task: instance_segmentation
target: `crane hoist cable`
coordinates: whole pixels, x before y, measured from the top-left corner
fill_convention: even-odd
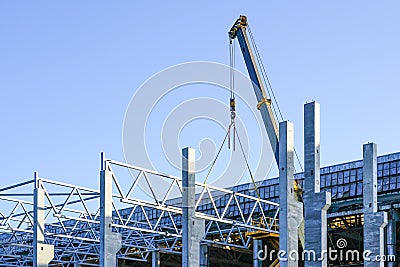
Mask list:
[[[235,96],[235,82],[234,78],[235,60],[235,43],[233,39],[231,38],[229,38],[230,62],[230,84],[231,98],[234,98]]]
[[[203,183],[206,184],[207,181],[211,173],[226,141],[227,139],[228,141],[228,148],[230,149],[231,130],[233,129],[232,134],[233,132],[233,149],[235,152],[235,138],[236,128],[235,124],[236,112],[235,93],[234,88],[234,82],[235,52],[235,42],[230,38],[229,38],[230,68],[230,104],[229,102],[230,110],[230,123],[226,134],[221,145],[215,158],[211,165]]]
[[[230,86],[231,92],[230,103],[231,121],[233,137],[233,149],[235,152],[235,136],[237,136],[241,150],[243,156],[253,184],[255,192],[260,200],[260,195],[258,191],[258,188],[255,182],[254,177],[251,171],[248,160],[244,151],[244,149],[240,140],[240,138],[236,128],[235,121],[236,116],[235,85],[235,79],[234,75],[235,71],[235,44],[234,40],[230,37],[229,36],[230,58]],[[230,147],[230,141],[229,139],[228,147]]]
[[[219,149],[215,158],[212,163],[203,183],[206,184],[207,181],[214,167],[219,156],[226,141],[228,140],[228,147],[230,150],[230,136],[232,130],[233,140],[233,151],[235,151],[235,141],[236,137],[237,137],[244,160],[252,182],[257,196],[260,201],[261,197],[258,191],[258,187],[256,183],[247,158],[242,144],[235,124],[236,112],[235,87],[235,79],[234,75],[235,69],[235,43],[233,39],[229,38],[230,62],[230,99],[229,103],[230,109],[230,123],[227,132]]]
[[[232,38],[229,38],[230,63],[230,99],[229,103],[230,109],[230,119],[233,130],[232,129],[233,139],[233,149],[235,152],[235,134],[236,124],[235,126],[236,110],[235,89],[235,81],[234,77],[235,67],[235,43]],[[230,130],[228,133],[228,147],[230,150],[230,143],[231,139],[230,134]]]

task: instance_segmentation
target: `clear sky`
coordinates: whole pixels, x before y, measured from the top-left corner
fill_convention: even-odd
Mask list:
[[[296,147],[302,159],[303,104],[307,101],[316,100],[321,103],[322,137],[322,165],[327,165],[361,158],[362,144],[372,140],[378,144],[378,154],[400,151],[399,132],[400,64],[399,1],[357,1],[344,1],[145,1],[0,1],[0,95],[1,129],[0,136],[1,186],[31,178],[35,169],[43,177],[95,187],[94,182],[98,176],[100,151],[105,151],[109,157],[123,161],[122,128],[125,111],[135,90],[152,75],[169,66],[190,61],[211,61],[228,64],[227,30],[241,13],[247,15],[259,50],[285,118],[295,123],[296,133]],[[241,55],[237,52],[237,68],[245,72]]]

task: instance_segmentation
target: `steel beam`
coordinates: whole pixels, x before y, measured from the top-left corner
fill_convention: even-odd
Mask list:
[[[293,251],[298,253],[298,229],[303,218],[303,204],[295,200],[293,184],[294,186],[294,130],[293,123],[286,121],[280,123],[279,128],[280,137],[279,148],[279,196],[280,202],[279,225],[279,248],[287,254],[285,255],[280,255],[282,259],[280,262],[280,267],[293,267],[298,266],[298,258],[291,259],[289,254]]]
[[[120,250],[122,238],[121,234],[112,232],[112,184],[112,173],[107,162],[104,160],[104,156],[102,152],[101,157],[100,186],[100,254],[100,267],[113,267],[117,266],[117,260],[116,253]]]
[[[384,255],[384,228],[387,223],[387,212],[378,212],[377,195],[377,145],[374,143],[363,144],[363,199],[364,221],[363,233],[364,243],[364,251],[370,251],[369,259],[364,259],[364,266],[373,267],[384,266],[384,261],[373,261],[377,258],[375,257]]]
[[[40,182],[38,179],[38,174],[36,171],[34,174],[35,187],[34,190],[34,222],[33,245],[33,267],[47,267],[50,262],[54,257],[54,245],[45,244],[45,233],[44,235],[45,227],[45,221],[44,217],[45,207],[45,202],[44,204],[45,197],[44,190],[40,186]]]
[[[305,241],[304,250],[308,252],[310,256],[305,258],[305,265],[311,267],[327,266],[328,262],[325,251],[328,249],[327,234],[327,211],[331,204],[331,194],[328,192],[320,192],[320,105],[316,102],[312,102],[304,105],[304,160],[305,164],[304,181],[304,189],[303,198],[304,202],[305,236]]]
[[[195,197],[195,149],[186,147],[182,151],[182,223],[182,267],[198,267],[200,264],[200,243],[203,238],[205,231],[205,223],[204,219],[198,219],[195,215],[195,206],[196,202]]]

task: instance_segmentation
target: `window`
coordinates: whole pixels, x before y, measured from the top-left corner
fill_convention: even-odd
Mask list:
[[[265,196],[265,187],[263,186],[264,187],[259,187],[258,190],[260,191],[258,191],[261,197],[264,198],[265,198],[264,194]]]
[[[325,175],[321,175],[320,179],[321,177],[320,186],[322,187],[326,186],[325,185],[326,176]]]
[[[337,176],[333,177],[332,176],[331,174],[328,174],[326,179],[331,180],[331,182],[332,186],[338,185],[337,184]]]
[[[338,186],[337,191],[337,198],[343,198],[343,186]]]
[[[279,186],[277,185],[274,186],[275,192],[275,196],[279,196]]]
[[[390,165],[390,175],[395,175],[396,173],[396,162],[391,162]]]
[[[351,197],[356,196],[357,192],[356,191],[356,183],[354,183],[350,185],[350,195]]]
[[[361,182],[357,182],[357,195],[362,195],[363,191],[363,183]]]
[[[391,176],[390,179],[390,190],[392,190],[396,189],[396,183],[397,177],[395,176]]]
[[[382,192],[383,188],[383,180],[382,179],[378,179],[377,183],[378,185],[378,189],[377,190],[378,192]]]
[[[264,194],[265,198],[268,198],[266,199],[270,198],[269,188],[268,186],[265,190],[265,196]]]
[[[357,171],[356,169],[352,169],[351,171],[350,169],[350,179],[352,180],[356,180],[354,179],[361,180],[362,180],[362,177],[359,178],[361,179],[358,179],[359,177],[357,177]]]
[[[383,175],[383,164],[378,164],[378,177],[382,177]]]
[[[349,197],[350,195],[350,187],[349,185],[345,185],[344,187],[343,185],[343,197]]]
[[[383,191],[388,191],[389,189],[389,178],[387,177],[386,176],[383,180]]]
[[[275,195],[275,193],[274,186],[270,186],[269,191],[270,197],[274,197]]]
[[[337,176],[338,181],[338,185],[342,185],[343,183],[343,172],[339,172],[338,174],[336,173],[332,175],[333,179],[336,179]]]
[[[333,187],[331,190],[332,198],[335,199],[337,198],[337,192],[338,188],[337,187]]]
[[[363,180],[363,168],[358,168],[357,171],[357,181],[359,181]]]
[[[400,161],[398,161],[397,164],[397,174],[400,174]]]
[[[383,172],[383,176],[388,176],[389,175],[389,171],[390,167],[389,163],[384,163]]]
[[[343,177],[343,182],[344,184],[348,184],[350,181],[350,177],[348,176],[344,176],[344,173],[342,172],[338,174],[345,177]]]

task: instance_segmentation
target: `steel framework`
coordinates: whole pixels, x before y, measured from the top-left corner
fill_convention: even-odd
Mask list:
[[[1,189],[0,194],[0,266],[32,266],[34,257],[34,228],[37,223],[34,219],[35,208],[40,208],[33,198],[32,187],[42,189],[44,193],[45,202],[42,208],[45,212],[44,221],[44,229],[45,243],[54,246],[54,257],[48,266],[74,266],[74,264],[83,264],[87,266],[100,266],[101,233],[100,229],[102,212],[100,200],[105,193],[103,189],[93,189],[59,182],[35,176],[35,179]],[[118,259],[146,261],[153,250],[165,253],[181,253],[182,228],[181,224],[182,208],[179,199],[168,199],[174,186],[182,194],[182,178],[104,158],[102,154],[102,169],[112,180],[112,201],[104,204],[112,209],[112,231],[121,235],[122,239],[121,248],[117,254]],[[252,238],[245,233],[251,232],[278,233],[278,221],[279,205],[274,202],[258,198],[250,193],[241,193],[196,182],[195,186],[198,193],[196,197],[196,217],[204,219],[206,224],[202,243],[242,248],[249,248]],[[160,177],[169,183],[169,187],[161,197],[152,192],[149,200],[138,197],[139,184],[145,182],[151,189],[154,176]],[[133,174],[117,177],[114,168],[123,168]]]
[[[0,266],[31,266],[33,260],[34,204],[33,189],[38,188],[43,189],[45,197],[44,209],[45,213],[45,242],[50,245],[54,245],[54,258],[49,266],[73,266],[78,263],[87,266],[98,266],[100,245],[100,202],[101,190],[63,183],[38,177],[35,179],[0,189]],[[103,158],[104,167],[113,179],[113,201],[109,203],[112,207],[113,231],[122,234],[122,248],[116,256],[121,259],[146,261],[153,250],[165,252],[164,259],[168,255],[179,256],[181,243],[181,199],[168,199],[171,193],[145,200],[139,198],[136,193],[140,181],[152,183],[154,176],[161,176],[181,191],[181,178],[133,166]],[[247,248],[251,242],[249,233],[260,231],[264,233],[277,233],[278,191],[278,178],[264,180],[258,187],[261,198],[270,200],[258,200],[250,184],[241,184],[230,190],[216,188],[196,182],[197,189],[196,215],[206,219],[207,226],[203,242],[217,246],[225,244],[231,247]],[[356,161],[327,167],[321,168],[321,190],[331,192],[333,197],[332,205],[328,212],[329,246],[334,246],[338,238],[343,237],[349,242],[349,248],[362,248],[362,210],[362,161]],[[378,196],[379,210],[390,211],[392,221],[398,222],[400,179],[400,153],[378,157]],[[395,235],[391,244],[395,253],[400,247],[398,240],[398,223],[393,226]],[[303,174],[296,174],[295,178],[303,184]],[[121,176],[127,169],[132,171],[133,176],[127,175]]]

